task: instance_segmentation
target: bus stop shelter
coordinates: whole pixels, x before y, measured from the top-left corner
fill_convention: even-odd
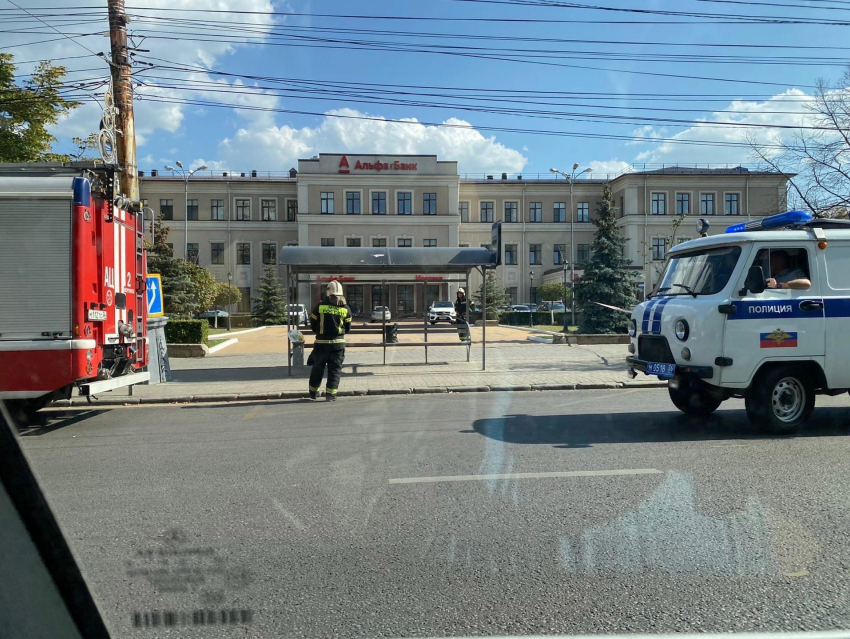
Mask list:
[[[289,304],[298,304],[299,284],[311,284],[318,281],[325,282],[340,276],[359,276],[373,279],[358,279],[358,283],[379,285],[385,283],[381,276],[409,276],[410,279],[393,280],[395,284],[422,283],[415,276],[424,274],[442,276],[443,282],[464,284],[469,292],[469,276],[472,271],[479,271],[484,279],[485,270],[495,266],[495,257],[488,248],[449,248],[281,247],[280,252],[280,263],[284,268]],[[381,342],[348,346],[383,346],[385,365],[387,347],[412,346],[423,346],[427,357],[427,310],[424,320],[424,342],[387,343],[386,320],[382,311]],[[486,371],[486,321],[482,321],[482,369]],[[430,343],[431,346],[463,345],[467,347],[467,361],[469,361],[470,344],[459,341],[449,343]],[[292,374],[291,340],[287,339],[287,356],[288,374]],[[305,300],[308,311],[319,300]],[[287,335],[291,328],[290,315],[287,311]],[[467,292],[467,319],[470,311],[469,296]],[[486,296],[481,305],[486,309]]]

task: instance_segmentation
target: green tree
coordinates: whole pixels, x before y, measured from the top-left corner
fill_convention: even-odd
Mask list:
[[[54,66],[48,61],[41,62],[29,78],[18,84],[15,80],[15,67],[12,54],[0,53],[0,162],[28,162],[69,160],[69,156],[50,153],[56,138],[49,133],[48,128],[57,122],[59,118],[79,106],[80,102],[65,99],[59,92],[63,89],[66,67]]]
[[[536,290],[537,299],[541,302],[550,301],[559,301],[569,303],[570,297],[570,293],[569,289],[565,287],[563,283],[552,283],[539,286]]]
[[[214,301],[215,306],[229,307],[238,304],[241,300],[242,295],[238,287],[228,283],[218,283],[217,292]]]
[[[606,185],[603,191],[603,198],[596,211],[594,222],[597,228],[592,245],[592,257],[585,265],[583,274],[577,284],[575,293],[577,302],[583,313],[580,330],[585,333],[618,333],[626,331],[628,316],[624,313],[600,306],[594,302],[603,303],[630,310],[637,302],[633,291],[632,276],[628,268],[629,262],[624,256],[625,239],[620,235],[615,218],[610,187]]]
[[[280,325],[286,323],[285,295],[282,289],[280,281],[276,275],[273,266],[266,266],[260,282],[259,295],[255,300],[252,312],[252,316],[259,325]]]
[[[194,288],[193,292],[196,298],[196,305],[195,312],[201,312],[211,309],[218,293],[218,285],[211,271],[191,262],[182,262],[183,266],[192,282]]]
[[[158,219],[158,223],[154,225],[154,244],[147,243],[148,252],[147,267],[148,272],[160,274],[162,281],[164,308],[166,314],[175,318],[190,318],[194,312],[202,310],[195,286],[186,263],[173,257],[171,248],[167,244],[169,228],[162,223],[163,218],[161,214]]]
[[[497,307],[505,305],[508,299],[506,291],[501,282],[496,276],[495,271],[491,269],[487,271],[481,286],[475,294],[473,298],[477,305],[483,307],[483,297],[486,290],[486,319],[497,319]]]

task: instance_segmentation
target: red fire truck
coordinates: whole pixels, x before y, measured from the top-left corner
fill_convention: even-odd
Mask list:
[[[111,167],[89,163],[0,165],[0,397],[15,420],[24,419],[53,400],[70,397],[75,387],[86,396],[150,380],[147,362],[144,226],[143,213],[131,210],[140,208],[116,194],[116,172]]]

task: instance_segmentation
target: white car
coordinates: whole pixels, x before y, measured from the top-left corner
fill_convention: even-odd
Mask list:
[[[446,321],[450,323],[456,323],[456,312],[452,303],[448,301],[439,301],[433,303],[428,312],[428,321],[433,325],[440,321]]]
[[[288,307],[290,317],[290,321],[297,326],[307,325],[308,321],[308,317],[306,307],[301,304],[290,304]]]
[[[374,308],[371,314],[371,322],[376,322],[391,321],[391,314],[389,309],[385,306],[379,306]]]

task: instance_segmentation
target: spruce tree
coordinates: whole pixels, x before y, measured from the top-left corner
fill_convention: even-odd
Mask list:
[[[594,223],[597,228],[592,245],[592,258],[586,263],[582,276],[577,283],[575,294],[582,316],[580,328],[581,333],[625,333],[629,317],[624,313],[600,306],[594,302],[604,303],[626,309],[630,309],[637,304],[633,289],[632,276],[628,268],[629,262],[624,256],[625,239],[620,234],[616,222],[610,188],[607,184],[603,191],[603,198],[597,209]]]
[[[275,273],[274,267],[269,265],[264,268],[264,272],[260,282],[259,295],[253,304],[252,316],[258,325],[277,325],[286,324],[286,317],[285,296],[278,278]]]
[[[496,319],[497,307],[505,305],[507,301],[507,294],[499,279],[497,278],[494,270],[491,269],[486,271],[486,275],[479,290],[475,293],[474,298],[475,303],[481,307],[484,294],[486,288],[486,319]]]
[[[162,282],[164,307],[165,314],[173,318],[190,318],[194,312],[207,310],[199,307],[204,306],[198,298],[196,287],[184,262],[173,257],[171,248],[167,244],[169,229],[163,222],[163,217],[161,213],[154,227],[154,244],[147,243],[147,272],[161,275]]]

